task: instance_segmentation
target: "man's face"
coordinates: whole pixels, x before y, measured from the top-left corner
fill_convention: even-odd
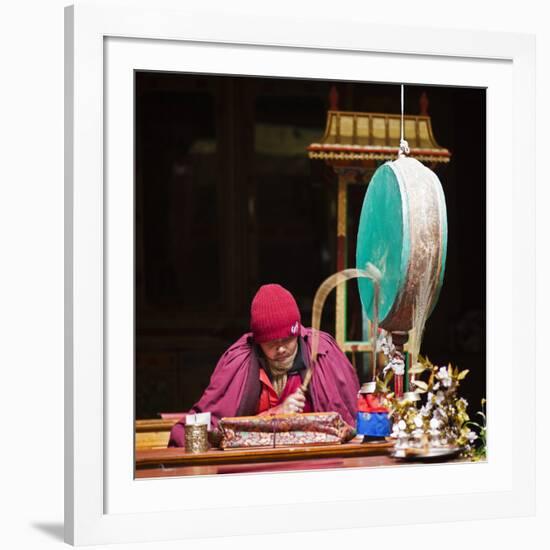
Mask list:
[[[274,340],[259,344],[264,354],[270,361],[283,362],[294,354],[297,346],[297,336]]]

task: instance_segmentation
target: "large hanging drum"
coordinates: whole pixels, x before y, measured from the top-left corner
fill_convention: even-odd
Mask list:
[[[412,158],[402,157],[395,161],[386,163],[377,169],[370,182],[364,200],[360,218],[356,252],[357,268],[364,269],[368,261],[372,263],[381,271],[379,310],[380,326],[389,331],[407,331],[412,328],[415,308],[419,306],[419,296],[424,299],[424,306],[431,312],[436,302],[443,282],[447,244],[447,222],[445,200],[441,184],[437,176],[420,162]],[[373,320],[373,284],[369,279],[361,278],[358,282],[361,302],[369,318]]]

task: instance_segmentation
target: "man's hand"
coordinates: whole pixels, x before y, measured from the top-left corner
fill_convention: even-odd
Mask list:
[[[280,408],[280,413],[285,414],[298,413],[302,412],[305,406],[306,399],[301,389],[298,389],[295,393],[291,394],[278,408]]]

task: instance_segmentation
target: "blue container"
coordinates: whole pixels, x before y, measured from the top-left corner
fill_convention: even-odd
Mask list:
[[[391,431],[391,425],[388,413],[384,412],[357,412],[357,434],[372,437],[385,437],[390,435]]]

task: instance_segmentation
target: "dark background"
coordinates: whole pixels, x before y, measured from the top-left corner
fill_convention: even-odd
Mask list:
[[[400,113],[400,85],[343,82],[135,72],[136,112],[135,160],[136,166],[135,254],[136,271],[136,418],[154,418],[161,412],[185,412],[201,395],[221,353],[248,328],[250,300],[260,285],[271,282],[282,284],[294,294],[302,313],[302,323],[310,326],[312,297],[320,283],[336,270],[336,174],[322,161],[308,159],[306,146],[320,141],[324,131],[331,87],[336,85],[339,110]],[[427,324],[421,352],[437,364],[448,362],[471,371],[462,384],[462,394],[469,400],[471,414],[480,408],[480,399],[485,396],[485,208],[485,90],[407,85],[405,89],[405,114],[418,114],[420,93],[427,93],[435,140],[452,152],[451,163],[435,168],[445,191],[448,220],[448,252],[445,278],[439,301]],[[354,238],[366,186],[356,185],[348,194],[349,259],[354,258]],[[360,338],[361,322],[354,282],[349,287],[348,339]],[[328,298],[321,327],[334,335],[334,296]]]

